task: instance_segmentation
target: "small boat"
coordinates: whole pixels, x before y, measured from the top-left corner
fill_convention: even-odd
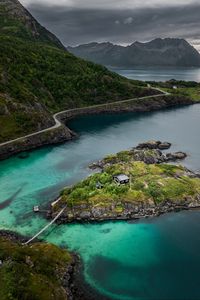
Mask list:
[[[34,212],[36,213],[40,211],[39,206],[34,206],[33,209]]]

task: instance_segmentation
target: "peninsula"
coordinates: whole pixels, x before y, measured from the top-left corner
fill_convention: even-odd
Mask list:
[[[68,187],[62,191],[58,200],[51,205],[51,212],[50,216],[53,218],[62,207],[67,206],[59,220],[62,223],[66,223],[76,221],[84,222],[89,221],[121,220],[129,220],[157,216],[163,213],[185,209],[200,208],[200,176],[180,165],[174,164],[169,164],[169,162],[176,162],[185,158],[188,154],[181,152],[171,153],[162,151],[171,147],[170,143],[163,143],[159,141],[151,141],[139,145],[131,150],[123,151],[116,154],[107,156],[103,160],[89,166],[97,171],[86,179],[71,187]]]

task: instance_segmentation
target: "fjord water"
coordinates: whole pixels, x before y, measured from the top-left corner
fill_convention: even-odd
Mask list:
[[[84,263],[84,278],[88,284],[103,296],[114,299],[167,300],[200,299],[200,284],[199,280],[200,258],[200,240],[199,236],[200,228],[200,212],[196,211],[166,215],[152,220],[142,221],[136,223],[118,222],[112,222],[100,224],[90,224],[54,225],[41,237],[45,240],[70,249],[80,254]],[[150,113],[89,116],[70,121],[69,127],[79,133],[79,139],[57,146],[44,148],[30,153],[29,158],[23,159],[16,157],[0,162],[0,228],[11,230],[26,235],[33,235],[47,222],[41,215],[37,215],[32,212],[33,205],[39,205],[45,209],[48,202],[56,197],[63,187],[74,183],[90,174],[88,164],[108,154],[132,147],[138,143],[150,139],[166,140],[173,143],[172,150],[185,150],[189,155],[185,162],[186,166],[194,170],[200,169],[200,141],[199,137],[200,119],[200,105],[191,106]]]
[[[153,66],[155,67],[137,67],[133,69],[113,68],[109,69],[117,73],[130,79],[138,80],[143,81],[151,81],[162,82],[172,80],[170,79],[189,81],[193,81],[200,82],[200,68],[187,68],[181,67],[177,68],[173,67],[157,67]]]

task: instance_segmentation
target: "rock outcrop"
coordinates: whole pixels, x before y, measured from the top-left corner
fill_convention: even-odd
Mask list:
[[[146,164],[159,164],[164,163],[173,162],[185,159],[187,156],[187,154],[183,152],[167,153],[162,152],[161,149],[164,150],[168,149],[171,147],[171,143],[167,142],[164,142],[152,140],[140,144],[129,151],[127,153],[130,157],[130,161],[140,161],[145,163]],[[126,152],[121,152],[116,155],[112,155],[105,158],[104,159],[97,162],[92,163],[89,167],[92,169],[103,169],[106,167],[119,162],[122,160],[123,154],[126,155]]]
[[[152,140],[153,141],[148,141],[140,144],[135,148],[138,149],[158,149],[162,150],[169,149],[171,147],[171,143],[167,142],[156,141]]]
[[[183,210],[187,210],[200,208],[200,195],[195,198],[186,198],[181,201],[179,200],[175,202],[167,200],[160,204],[156,204],[152,201],[146,202],[138,201],[137,203],[123,202],[119,204],[123,207],[121,212],[117,212],[117,205],[97,207],[92,207],[89,205],[84,205],[74,206],[73,210],[67,209],[62,216],[58,219],[58,224],[76,222],[100,222],[112,220],[135,220],[145,218],[156,217],[163,214],[171,212],[177,212]]]

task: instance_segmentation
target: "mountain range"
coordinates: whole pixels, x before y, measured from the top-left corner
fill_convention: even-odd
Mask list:
[[[177,39],[167,38],[163,39],[159,38],[146,43],[136,42],[128,46],[124,46],[116,45],[108,42],[102,43],[92,43],[76,46],[78,47],[67,47],[68,51],[80,57],[106,66],[123,67],[131,68],[137,66],[167,66],[190,67],[200,67],[200,56],[199,52],[184,39]]]

